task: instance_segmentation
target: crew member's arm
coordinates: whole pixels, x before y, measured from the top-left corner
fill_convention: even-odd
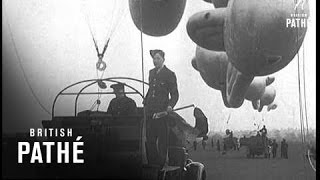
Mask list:
[[[137,113],[137,108],[136,104],[134,100],[130,99],[129,103],[128,101],[129,111],[130,113],[128,114],[132,115],[136,115]]]
[[[112,103],[113,105],[113,100],[111,100],[108,107],[107,112],[107,114],[112,114],[113,110],[113,108],[111,107],[113,107]]]
[[[173,73],[170,77],[168,81],[169,87],[168,85],[169,89],[170,98],[169,101],[169,106],[171,106],[171,109],[172,107],[173,109],[176,104],[179,98],[179,94],[177,86],[177,79],[175,73]]]

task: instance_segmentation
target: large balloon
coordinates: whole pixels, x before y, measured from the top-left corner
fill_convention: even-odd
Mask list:
[[[192,65],[200,74],[202,78],[208,86],[217,90],[220,90],[222,95],[223,101],[226,107],[236,108],[241,106],[245,98],[248,100],[253,101],[255,110],[260,106],[258,101],[262,96],[265,90],[265,87],[269,85],[274,81],[274,77],[264,77],[256,78],[252,81],[251,77],[243,76],[236,68],[235,69],[229,61],[228,63],[228,58],[225,52],[218,52],[205,49],[197,46],[196,50],[196,54],[192,61]]]
[[[230,0],[226,8],[219,8],[207,11],[199,12],[191,16],[187,24],[187,31],[189,36],[196,44],[209,50],[225,50],[228,56],[228,59],[236,69],[244,75],[251,76],[261,76],[271,74],[285,67],[293,58],[298,51],[303,41],[307,28],[298,27],[294,28],[286,27],[287,18],[296,13],[303,14],[309,14],[308,2],[305,2],[303,8],[300,4],[295,10],[295,2],[290,0]],[[221,32],[223,35],[223,44],[221,41]]]
[[[253,109],[257,110],[260,106],[260,99],[265,92],[265,87],[273,83],[275,79],[274,77],[255,77],[253,81],[251,83],[249,87],[246,92],[245,97],[246,100],[252,101],[252,103]]]
[[[221,52],[211,51],[197,46],[196,51],[195,57],[193,58],[192,63],[193,67],[199,72],[201,76],[208,86],[209,86],[217,90],[221,90],[225,87],[226,79],[227,66],[228,62],[227,58],[228,58],[225,52]]]
[[[222,94],[223,100],[224,103],[226,107],[230,107],[229,103],[227,102],[226,91],[226,80],[227,66],[228,62],[227,60],[227,56],[225,52],[220,52],[210,51],[201,47],[197,46],[196,50],[196,54],[194,58],[192,60],[192,65],[200,74],[202,78],[208,86],[217,90],[220,90]]]
[[[198,71],[199,71],[201,76],[208,86],[221,91],[224,103],[226,107],[237,108],[243,104],[244,100],[245,93],[251,82],[253,77],[243,76],[241,72],[234,68],[232,64],[227,60],[227,56],[225,52],[220,52],[212,51],[202,48],[198,46],[196,49],[196,56],[193,58],[192,63],[193,67]]]
[[[274,87],[272,86],[267,86],[264,93],[260,99],[260,107],[258,109],[259,112],[261,112],[264,106],[267,106],[273,102],[276,96],[276,91]]]
[[[215,10],[210,10],[204,11],[197,13],[190,17],[187,23],[187,32],[189,36],[195,43],[204,48],[209,50],[220,51],[225,51],[224,42],[223,32],[224,20],[226,13],[226,8],[219,8]]]
[[[265,77],[261,78],[254,78],[254,79],[251,83],[245,95],[245,98],[248,100],[252,101],[259,100],[265,91],[266,86],[271,84],[275,79],[274,77]]]
[[[309,13],[307,1],[303,9],[299,6],[295,11],[295,1],[291,0],[230,0],[226,17],[224,33],[224,43],[229,59],[238,70],[246,74],[260,76],[267,75],[275,72],[286,66],[294,57],[298,51],[303,41],[307,28],[290,28],[286,27],[286,18],[290,18],[291,14],[298,13]]]
[[[185,7],[186,3],[186,0],[129,0],[129,6],[132,19],[137,28],[147,35],[154,36],[163,36],[168,34],[172,32],[176,28],[179,23],[184,12]],[[141,15],[140,8],[142,9],[142,19]]]

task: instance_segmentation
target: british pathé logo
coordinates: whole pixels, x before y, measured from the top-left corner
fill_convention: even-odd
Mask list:
[[[304,11],[305,0],[298,0],[294,7],[294,13],[290,14],[290,17],[288,18],[286,18],[286,27],[289,28],[307,28],[308,13],[298,13],[299,8],[301,8],[302,11]]]
[[[55,156],[54,159],[57,159],[57,163],[70,163],[69,156],[73,155],[71,163],[84,163],[84,159],[78,157],[83,154],[83,150],[84,142],[81,141],[82,136],[77,136],[75,142],[59,142],[55,141],[51,142],[52,141],[36,142],[18,142],[18,163],[24,163],[25,161],[29,163],[52,163],[52,156]],[[58,138],[73,137],[72,128],[66,128],[68,129],[60,128],[61,129],[53,128],[43,128],[45,129],[39,128],[37,129],[31,128],[29,134],[30,137],[53,137]],[[24,156],[32,155],[30,159],[24,157]],[[46,152],[41,152],[44,150]],[[71,148],[71,153],[70,151]]]
[[[305,0],[299,0],[296,4],[294,10],[297,10],[299,6],[300,5],[301,5],[301,9],[304,10],[304,8]]]

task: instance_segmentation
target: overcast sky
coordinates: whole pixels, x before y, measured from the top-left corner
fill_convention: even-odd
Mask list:
[[[95,64],[97,60],[96,53],[87,22],[85,18],[87,16],[101,49],[105,40],[106,32],[111,28],[110,18],[112,14],[108,4],[111,0],[95,4],[92,0],[88,1],[72,0],[65,1],[51,0],[6,0],[2,2],[3,7],[2,20],[3,84],[3,109],[2,128],[6,132],[26,131],[30,128],[41,127],[41,121],[51,119],[51,115],[47,114],[38,104],[31,92],[25,80],[17,58],[8,28],[8,21],[11,26],[12,34],[28,80],[35,94],[50,112],[55,95],[66,86],[81,80],[97,78]],[[202,10],[213,9],[213,5],[200,0],[188,0],[183,16],[177,28],[167,36],[159,37],[154,37],[143,35],[143,52],[145,72],[145,80],[147,80],[149,69],[153,68],[152,60],[149,54],[149,50],[154,48],[163,49],[166,54],[165,64],[176,73],[180,97],[176,107],[194,104],[202,109],[208,118],[210,130],[215,131],[230,129],[255,129],[254,123],[266,125],[268,129],[295,128],[300,128],[298,73],[297,58],[294,58],[288,66],[273,74],[276,79],[273,85],[276,89],[277,93],[275,101],[278,105],[277,109],[269,112],[265,109],[260,114],[252,109],[251,102],[245,101],[241,107],[236,109],[229,109],[224,106],[220,92],[208,87],[201,78],[199,73],[192,68],[191,60],[195,54],[196,45],[188,36],[186,32],[186,23],[191,15]],[[141,51],[140,32],[135,26],[131,18],[127,0],[123,0],[119,13],[113,13],[113,17],[122,19],[112,37],[104,59],[107,63],[107,68],[103,77],[120,76],[127,76],[142,79],[141,66]],[[315,128],[316,77],[315,38],[316,17],[315,12],[315,0],[309,0],[311,13],[308,22],[308,29],[304,42],[304,48],[300,48],[300,61],[305,60],[305,82],[308,124],[309,128]],[[68,98],[58,102],[55,113],[59,115],[73,115],[73,102]],[[97,96],[93,96],[82,100],[79,110],[89,109]],[[192,109],[178,111],[190,124],[194,125],[193,113]],[[105,111],[112,96],[107,96],[102,98],[101,109]],[[136,96],[130,96],[136,100],[138,105],[141,106],[141,100]],[[135,84],[138,90],[142,90],[142,86]],[[230,114],[230,119],[227,124],[227,119]]]

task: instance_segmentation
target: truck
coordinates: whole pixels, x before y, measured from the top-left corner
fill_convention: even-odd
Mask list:
[[[68,164],[50,163],[51,172],[47,173],[57,178],[81,178],[85,177],[89,178],[124,179],[154,179],[197,180],[205,180],[206,174],[203,163],[194,162],[190,159],[185,147],[167,144],[167,160],[166,165],[161,166],[148,163],[147,154],[155,150],[146,146],[146,117],[144,107],[137,107],[138,114],[129,116],[118,116],[107,114],[103,111],[84,110],[79,112],[79,97],[90,95],[110,95],[114,92],[103,91],[95,92],[85,90],[92,86],[104,84],[104,87],[108,87],[107,83],[122,83],[129,91],[125,94],[132,94],[141,97],[143,103],[144,95],[131,84],[137,84],[147,86],[148,84],[140,80],[127,77],[111,77],[103,79],[96,79],[81,81],[68,86],[59,92],[54,100],[52,110],[52,119],[42,121],[43,128],[65,128],[63,129],[72,128],[74,137],[70,138],[48,137],[48,141],[56,142],[75,141],[75,137],[81,137],[84,144],[82,157],[86,162],[82,164]],[[57,101],[66,96],[75,96],[74,101],[74,115],[60,116],[55,115],[55,108]],[[75,91],[69,91],[76,86],[80,87]],[[51,161],[56,162],[56,158]]]
[[[263,155],[265,159],[266,158],[270,157],[270,149],[271,147],[269,141],[270,143],[269,138],[258,135],[254,136],[246,137],[245,136],[240,138],[240,147],[246,147],[247,152],[246,154],[247,158],[254,158],[255,156],[259,156]],[[265,139],[265,140],[263,139],[264,137]]]

